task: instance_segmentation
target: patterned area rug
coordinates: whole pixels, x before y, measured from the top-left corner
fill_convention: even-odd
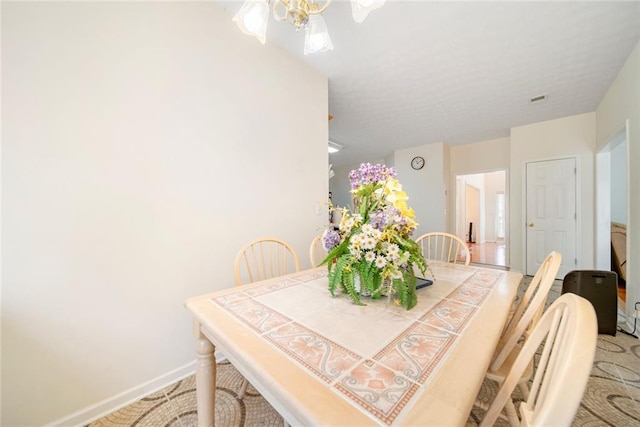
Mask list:
[[[594,365],[582,402],[572,426],[640,426],[640,340],[618,332],[615,337],[608,335],[599,335]],[[163,426],[188,427],[197,426],[195,376],[191,376],[90,424],[91,427],[136,426]],[[238,399],[238,392],[243,378],[229,362],[220,362],[218,366],[216,397],[216,426],[283,426],[283,420],[261,395],[250,385],[243,400]],[[485,380],[478,397],[481,401],[490,402],[497,390],[496,385],[490,381]],[[561,282],[556,281],[550,293],[547,305],[560,296]],[[471,425],[476,425],[483,415],[483,410],[474,408],[468,420]],[[523,293],[531,278],[525,278],[519,287],[518,299]],[[513,395],[517,407],[521,398],[517,390]],[[509,426],[506,422],[499,420],[496,426]]]
[[[598,338],[594,364],[582,401],[572,425],[576,427],[594,426],[640,426],[640,340],[619,332],[615,336],[600,334]],[[487,403],[491,402],[497,391],[497,386],[493,381],[485,380],[477,399]],[[546,304],[547,308],[561,294],[562,282],[557,280],[551,289]],[[476,426],[482,418],[484,411],[475,407],[469,418],[468,423]],[[522,297],[532,277],[525,277],[519,287],[517,302]],[[523,398],[517,388],[513,395],[515,405],[518,407]],[[509,426],[507,422],[499,419],[495,426]]]
[[[195,379],[192,375],[163,390],[148,396],[124,408],[90,424],[91,427],[139,426],[158,427],[164,426],[173,427],[197,427],[197,413]],[[258,392],[250,384],[243,399],[238,399],[238,393],[242,380],[241,374],[228,362],[220,362],[217,367],[217,379],[215,420],[216,426],[228,427],[237,426],[283,426],[283,419]]]
[[[580,406],[572,424],[574,426],[640,426],[640,358],[640,341],[628,336],[618,333],[616,337],[605,335],[599,335],[594,365],[589,381]],[[485,380],[478,398],[485,402],[490,402],[497,391],[497,386],[493,382]],[[482,410],[474,408],[469,420],[469,424],[476,425],[484,414]],[[513,395],[517,408],[522,399],[518,389]],[[507,421],[499,420],[495,426],[508,426]]]

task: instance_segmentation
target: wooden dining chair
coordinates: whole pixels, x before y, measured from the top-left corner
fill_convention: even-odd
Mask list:
[[[284,275],[295,272],[300,271],[300,266],[299,259],[293,248],[288,243],[276,238],[266,237],[254,240],[244,245],[237,254],[234,264],[234,273],[236,285],[241,285]],[[242,399],[245,395],[248,384],[248,380],[244,378],[237,396]]]
[[[568,293],[561,296],[554,302],[536,325],[511,367],[491,404],[480,423],[481,427],[493,426],[506,404],[511,398],[511,394],[532,362],[534,355],[544,341],[533,379],[530,393],[520,405],[520,418],[516,413],[510,423],[517,426],[567,426],[571,425],[581,401],[592,369],[597,340],[597,320],[595,310],[589,301],[575,294]]]
[[[241,248],[236,257],[234,265],[234,274],[236,285],[241,285],[284,275],[295,272],[300,271],[300,266],[299,259],[293,248],[287,243],[279,239],[270,237],[265,237],[254,240],[248,243]]]
[[[323,261],[327,254],[327,252],[324,247],[322,241],[323,234],[322,233],[316,236],[315,236],[311,243],[309,251],[310,262],[312,267],[316,267],[319,263]]]
[[[502,384],[510,371],[516,358],[520,352],[523,344],[537,324],[543,312],[549,292],[559,270],[563,255],[554,251],[549,254],[541,264],[510,319],[508,321],[501,335],[490,366],[485,378]],[[529,392],[526,384],[531,377],[533,370],[533,362],[523,372],[523,376],[519,379],[518,386],[526,400]],[[518,426],[518,421],[513,402],[509,397],[505,404],[505,410],[512,426]],[[476,405],[487,410],[487,404],[476,400]]]
[[[458,263],[466,265],[470,264],[471,258],[469,249],[466,243],[461,239],[455,235],[443,232],[430,232],[422,235],[415,239],[416,243],[421,247],[423,255],[427,260],[443,261],[450,263]]]

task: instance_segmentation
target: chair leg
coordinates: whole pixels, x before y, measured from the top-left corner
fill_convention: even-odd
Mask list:
[[[523,382],[518,384],[518,388],[519,388],[522,395],[524,401],[527,401],[529,397],[529,390],[526,383]]]
[[[476,400],[473,405],[473,406],[478,408],[486,412],[490,409],[490,405],[477,399]],[[504,414],[499,412],[498,417],[499,418],[506,422],[511,423],[511,420]]]
[[[486,411],[489,409],[490,405],[478,399],[476,399],[473,405],[474,406]]]
[[[512,399],[510,398],[509,398],[506,403],[504,407],[505,412],[509,421],[509,423],[512,427],[516,427],[520,426],[520,420],[517,414],[515,406]]]
[[[243,399],[247,389],[248,385],[248,380],[245,378],[243,378],[243,381],[240,387],[238,395],[239,399]]]

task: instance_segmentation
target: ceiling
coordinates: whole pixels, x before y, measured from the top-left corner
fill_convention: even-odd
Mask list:
[[[269,18],[266,43],[279,45],[329,78],[329,139],[342,145],[345,149],[329,157],[334,166],[350,165],[365,161],[381,160],[394,150],[442,141],[450,145],[464,144],[508,136],[511,127],[587,112],[594,111],[640,37],[640,1],[562,2],[472,2],[388,1],[383,7],[372,12],[363,23],[357,24],[352,20],[350,4],[346,1],[334,0],[324,15],[335,50],[305,56],[303,52],[304,34],[295,32],[291,25]],[[242,5],[242,1],[219,2],[232,17]],[[545,102],[531,104],[528,99],[543,94],[549,96]]]

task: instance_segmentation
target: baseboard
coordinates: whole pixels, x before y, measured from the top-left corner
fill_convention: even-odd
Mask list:
[[[627,316],[625,312],[622,307],[626,307],[624,303],[618,296],[617,320],[616,318],[618,328],[621,328],[627,331],[627,332],[635,334],[635,336],[639,336],[639,332],[636,328],[636,324],[637,320],[634,316]]]
[[[640,340],[640,334],[636,327],[638,327],[634,324],[637,323],[637,319],[636,319],[632,317],[626,317],[625,325],[627,329],[626,330],[631,333],[635,334]]]
[[[44,427],[53,427],[84,426],[115,411],[132,403],[150,394],[158,391],[194,373],[195,371],[195,361],[194,361],[176,369],[112,397],[80,410],[50,423]]]
[[[223,361],[226,361],[227,359],[223,352],[222,352],[217,349],[216,349],[214,353],[214,356],[217,364]]]

